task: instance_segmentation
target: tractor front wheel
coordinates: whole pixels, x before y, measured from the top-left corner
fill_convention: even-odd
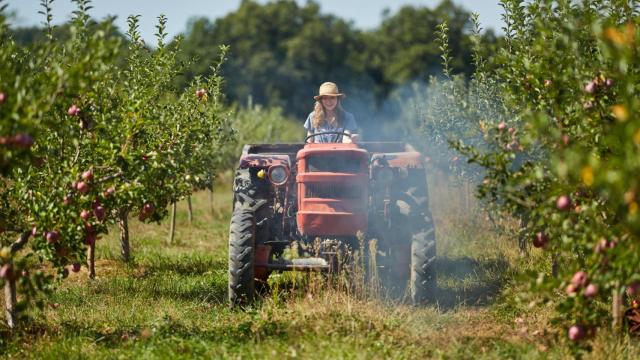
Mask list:
[[[236,207],[233,212],[230,225],[229,242],[229,299],[230,307],[242,306],[252,302],[255,294],[254,266],[255,258],[255,240],[256,226],[254,212],[240,207]]]

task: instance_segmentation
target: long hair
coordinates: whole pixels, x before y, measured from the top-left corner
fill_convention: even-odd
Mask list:
[[[321,101],[316,101],[314,108],[314,115],[312,120],[312,124],[313,128],[317,128],[323,125],[327,122],[331,127],[336,127],[336,125],[342,124],[342,119],[344,110],[341,105],[341,101],[339,99],[334,111],[335,117],[330,119],[326,119],[324,106],[322,105]]]

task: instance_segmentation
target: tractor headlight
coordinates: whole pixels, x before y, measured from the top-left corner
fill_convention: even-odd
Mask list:
[[[288,178],[289,174],[289,170],[284,166],[280,165],[276,165],[269,168],[269,178],[272,183],[276,185],[281,185],[285,184]]]
[[[382,168],[378,168],[376,175],[376,180],[381,183],[389,183],[393,181],[394,177],[393,171],[391,168],[387,167],[380,167]]]

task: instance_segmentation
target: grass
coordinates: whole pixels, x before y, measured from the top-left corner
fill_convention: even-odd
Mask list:
[[[570,358],[573,354],[563,335],[550,331],[551,308],[530,308],[517,299],[518,285],[512,281],[518,267],[542,259],[535,254],[523,262],[509,232],[496,232],[481,214],[468,209],[468,202],[441,176],[431,179],[431,205],[437,226],[439,283],[436,304],[418,308],[369,297],[356,296],[327,286],[312,284],[302,290],[286,283],[246,311],[229,310],[226,303],[227,269],[227,237],[230,202],[229,180],[219,182],[212,211],[208,192],[197,193],[193,199],[194,223],[188,224],[185,203],[179,203],[176,236],[173,244],[167,245],[168,223],[147,225],[131,220],[132,260],[128,265],[120,261],[117,229],[97,243],[97,279],[89,280],[85,269],[61,283],[43,310],[32,309],[21,331],[11,336],[6,330],[0,345],[0,355],[10,359],[70,359],[165,358],[169,359],[226,358],[412,359],[416,358],[473,359],[517,358],[527,359]],[[593,358],[633,358],[640,348],[630,340],[614,340],[607,334],[599,334],[591,343]]]

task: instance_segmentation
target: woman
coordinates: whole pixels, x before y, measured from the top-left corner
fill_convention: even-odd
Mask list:
[[[318,95],[313,97],[316,101],[314,111],[310,113],[304,125],[307,130],[307,136],[325,132],[342,132],[352,136],[345,136],[337,133],[319,135],[309,138],[308,142],[323,143],[334,143],[338,142],[347,143],[355,142],[358,136],[357,131],[358,131],[357,124],[353,115],[343,109],[340,103],[341,99],[345,98],[344,94],[340,93],[336,84],[331,82],[325,82],[320,86]]]

